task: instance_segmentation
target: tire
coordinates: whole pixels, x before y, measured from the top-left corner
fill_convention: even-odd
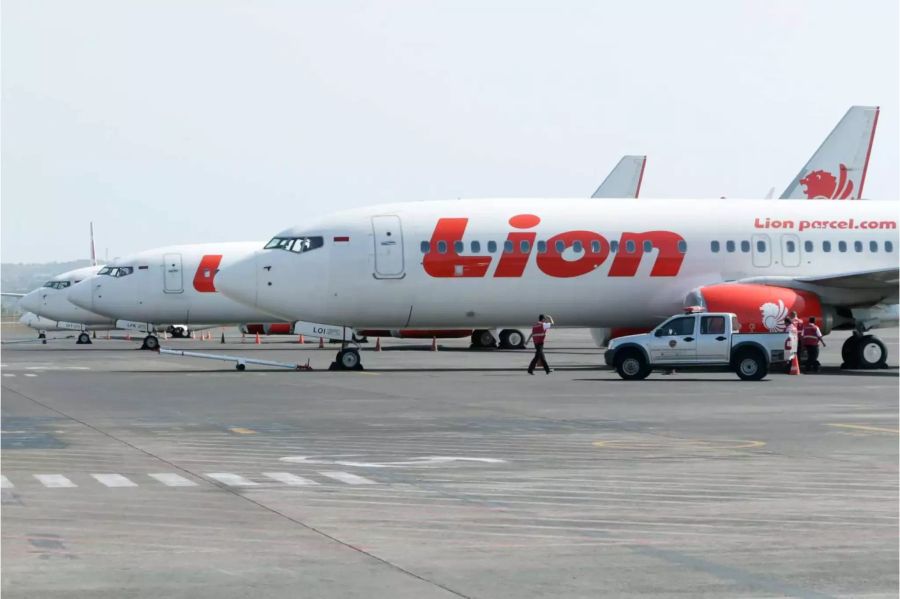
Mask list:
[[[85,332],[83,332],[78,335],[77,340],[77,344],[91,344],[91,339],[89,334]]]
[[[239,371],[243,371],[246,369],[246,365],[244,364],[239,363],[237,364],[236,365],[236,369]]]
[[[361,359],[359,353],[356,349],[345,349],[338,352],[337,362],[341,370],[362,370]]]
[[[496,346],[496,340],[493,334],[490,330],[476,330],[472,333],[471,340],[471,344],[473,347],[484,348],[492,348]]]
[[[862,337],[854,335],[845,340],[841,350],[842,360],[842,368],[848,368],[850,369],[859,367],[859,351],[858,347]]]
[[[187,330],[181,327],[173,327],[171,333],[173,338],[187,338]]]
[[[855,345],[858,367],[864,369],[874,369],[886,367],[887,349],[882,341],[874,335],[864,335]]]
[[[521,349],[525,347],[524,340],[525,342],[525,337],[522,332],[514,329],[505,329],[500,332],[500,347],[504,349]]]
[[[156,351],[159,347],[159,340],[156,336],[152,335],[148,335],[143,339],[142,349],[148,349],[146,350]]]
[[[615,363],[616,370],[620,377],[625,380],[641,380],[646,378],[649,374],[651,370],[646,358],[640,352],[633,350],[624,352],[621,356],[616,356]]]
[[[758,381],[765,377],[768,373],[768,366],[765,359],[758,350],[743,350],[734,358],[734,366],[736,374],[743,380],[752,381]]]

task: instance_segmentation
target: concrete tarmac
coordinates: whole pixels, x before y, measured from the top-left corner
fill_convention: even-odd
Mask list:
[[[91,346],[75,346],[73,338],[2,346],[2,591],[5,598],[472,597],[896,597],[898,593],[898,331],[879,331],[889,348],[891,369],[875,371],[840,371],[841,334],[830,335],[819,375],[772,375],[758,383],[740,382],[733,373],[652,374],[645,382],[626,382],[602,365],[602,354],[584,331],[552,331],[547,344],[553,373],[527,376],[528,351],[467,351],[467,340],[440,340],[440,352],[429,351],[430,342],[384,341],[384,352],[363,349],[363,373],[325,371],[336,350],[272,336],[259,345],[233,335],[222,345],[216,328],[213,341],[169,340],[163,346],[312,364],[313,372],[253,367],[238,373],[231,364],[137,351],[137,341],[99,339]],[[4,328],[4,342],[30,335]]]

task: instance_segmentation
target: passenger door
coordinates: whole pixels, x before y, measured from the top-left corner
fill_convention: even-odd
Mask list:
[[[655,363],[674,363],[694,361],[697,355],[697,338],[695,334],[696,316],[685,316],[674,318],[668,321],[655,331],[650,346],[651,361]]]
[[[771,254],[771,243],[768,235],[760,234],[752,235],[752,261],[754,267],[767,267],[771,266],[772,259]]]
[[[700,329],[697,344],[697,356],[698,360],[714,362],[728,362],[730,350],[729,334],[726,328],[731,325],[725,315],[717,315],[713,316],[700,316]]]
[[[179,253],[164,254],[163,260],[164,278],[164,292],[176,294],[183,292],[182,255]]]
[[[781,236],[781,243],[782,265],[786,267],[798,267],[801,263],[801,257],[800,242],[798,236],[791,234],[786,234]]]
[[[393,215],[372,217],[372,222],[374,242],[374,277],[380,279],[403,278],[404,272],[403,238],[400,217]]]

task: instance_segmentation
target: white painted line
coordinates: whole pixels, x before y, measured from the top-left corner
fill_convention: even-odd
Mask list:
[[[263,472],[262,474],[267,477],[291,486],[297,486],[318,485],[319,483],[309,479],[301,477],[291,473],[285,472]]]
[[[167,486],[174,487],[196,486],[198,484],[177,474],[171,473],[152,473],[148,475]]]
[[[138,485],[126,477],[119,474],[97,474],[95,473],[90,475],[103,485],[110,487],[135,487]]]
[[[236,474],[230,473],[206,473],[205,476],[209,477],[229,486],[256,486],[258,483]]]
[[[12,482],[4,475],[0,475],[0,488],[13,488],[14,486]]]
[[[27,377],[37,377],[37,375],[33,373],[25,373],[24,376]]]
[[[63,369],[70,370],[91,370],[91,368],[90,367],[78,366],[67,366]]]
[[[51,488],[59,488],[76,487],[77,485],[63,475],[55,474],[34,474],[33,476],[46,487]]]
[[[3,373],[2,377],[14,377],[17,375],[8,373]]]
[[[338,471],[324,471],[318,473],[324,476],[350,485],[358,485],[379,484],[374,481],[367,478],[346,472]]]

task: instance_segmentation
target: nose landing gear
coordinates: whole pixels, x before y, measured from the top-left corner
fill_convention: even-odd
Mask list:
[[[144,350],[148,350],[155,351],[159,348],[159,339],[155,335],[149,334],[143,339],[142,345],[140,349]]]
[[[342,348],[337,354],[335,361],[330,365],[329,370],[363,370],[361,359],[359,352],[356,348]]]
[[[90,335],[86,332],[82,332],[77,336],[76,344],[80,345],[87,344],[92,344]]]

